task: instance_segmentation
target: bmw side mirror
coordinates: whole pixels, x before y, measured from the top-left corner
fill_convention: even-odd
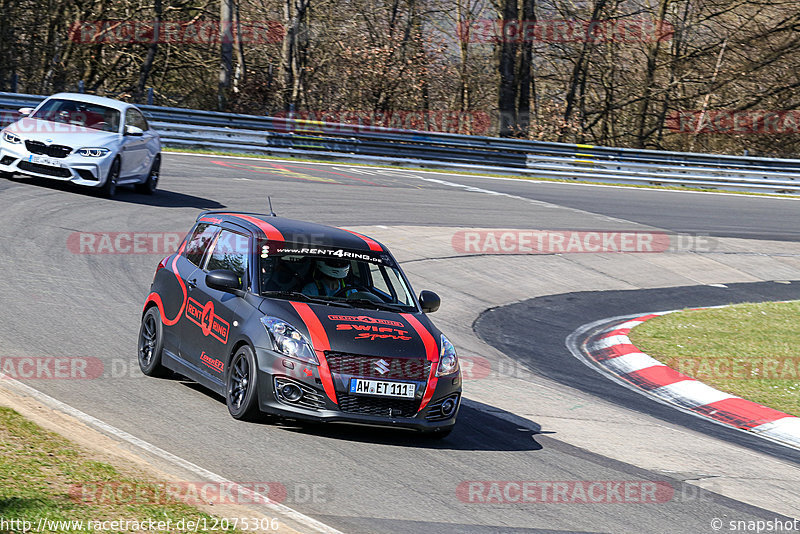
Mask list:
[[[241,289],[241,282],[239,276],[232,271],[223,269],[210,271],[206,276],[206,285],[211,288],[227,292],[235,292]]]
[[[438,310],[441,304],[441,300],[439,296],[435,293],[431,291],[427,290],[423,290],[420,294],[418,299],[422,310],[425,313],[432,313]]]
[[[124,131],[124,135],[129,136],[142,136],[144,132],[141,128],[131,125],[126,125]]]
[[[22,107],[24,108],[19,108],[18,111],[21,115],[26,116],[28,116],[32,114],[34,110],[34,108],[28,107]]]

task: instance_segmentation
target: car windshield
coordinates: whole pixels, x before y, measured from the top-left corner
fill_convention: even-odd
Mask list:
[[[109,132],[118,132],[120,121],[120,112],[112,108],[95,104],[65,99],[52,99],[45,102],[32,116],[34,118]]]
[[[360,258],[338,257],[334,255],[300,254],[266,254],[262,252],[260,260],[260,287],[263,296],[332,304],[337,305],[401,311],[415,311],[416,305],[411,293],[401,273],[387,254],[382,258],[364,255]]]

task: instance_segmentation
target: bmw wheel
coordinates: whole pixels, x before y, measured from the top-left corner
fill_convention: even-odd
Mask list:
[[[138,348],[138,361],[141,371],[148,376],[164,376],[167,370],[161,364],[163,345],[163,327],[160,314],[157,307],[153,306],[147,310],[143,317],[139,335]]]
[[[157,187],[159,178],[161,156],[157,155],[154,160],[147,178],[145,182],[136,185],[136,191],[140,193],[149,195],[154,193]]]
[[[252,419],[257,411],[257,373],[255,356],[250,346],[244,345],[237,350],[229,365],[226,382],[226,402],[229,412],[235,419],[244,420]]]
[[[102,195],[107,198],[111,198],[115,195],[116,191],[117,182],[119,178],[120,170],[120,161],[117,157],[112,164],[105,182],[101,189]]]

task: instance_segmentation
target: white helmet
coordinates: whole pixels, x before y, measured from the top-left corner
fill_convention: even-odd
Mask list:
[[[324,274],[332,278],[341,279],[346,278],[349,272],[350,262],[346,260],[336,259],[325,259],[323,260],[317,260],[317,268]]]

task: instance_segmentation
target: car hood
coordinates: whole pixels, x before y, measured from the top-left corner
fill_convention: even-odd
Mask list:
[[[332,306],[272,299],[266,299],[259,309],[267,315],[275,316],[288,322],[303,332],[314,345],[314,349],[367,356],[420,358],[433,360],[438,358],[440,333],[425,315],[420,313],[398,313],[386,311]]]
[[[113,132],[109,132],[73,125],[25,117],[7,127],[8,130],[18,135],[25,140],[35,140],[50,144],[57,144],[75,147],[105,146],[110,142],[119,140],[120,134]]]

